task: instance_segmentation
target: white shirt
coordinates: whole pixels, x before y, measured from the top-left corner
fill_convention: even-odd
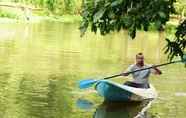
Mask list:
[[[144,84],[148,84],[149,80],[148,79],[152,71],[153,73],[154,71],[154,69],[146,69],[148,70],[139,71],[132,73],[131,73],[133,78],[133,82],[135,83]],[[139,67],[135,64],[133,64],[129,66],[127,70],[127,72],[129,72],[142,69],[145,68],[151,67],[151,65],[144,65],[143,67]]]

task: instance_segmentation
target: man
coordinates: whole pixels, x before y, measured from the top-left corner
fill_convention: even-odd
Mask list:
[[[149,69],[136,72],[132,73],[133,80],[132,82],[128,81],[125,83],[123,84],[130,86],[138,88],[147,88],[149,87],[149,83],[148,79],[151,72],[152,73],[158,75],[162,74],[162,73],[158,68],[154,67],[154,68]],[[129,75],[128,72],[132,72],[133,71],[142,69],[150,67],[150,65],[148,65],[144,64],[144,57],[142,53],[138,53],[136,56],[136,63],[129,66],[127,70],[123,75],[123,76],[127,76]]]

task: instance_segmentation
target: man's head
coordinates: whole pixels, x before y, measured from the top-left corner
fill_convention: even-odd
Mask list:
[[[144,65],[144,58],[143,53],[139,53],[137,54],[136,55],[136,64],[142,66]]]

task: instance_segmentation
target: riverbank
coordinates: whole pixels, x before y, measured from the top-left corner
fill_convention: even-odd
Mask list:
[[[56,22],[60,22],[71,23],[80,22],[81,20],[81,16],[77,15],[65,15],[61,16],[32,16],[28,18],[24,17],[20,18],[13,19],[15,18],[0,17],[0,23],[8,23],[23,22],[32,22],[30,23],[38,22],[47,21]]]

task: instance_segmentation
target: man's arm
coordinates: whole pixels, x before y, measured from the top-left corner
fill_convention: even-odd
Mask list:
[[[127,70],[123,72],[122,76],[128,76],[129,75],[129,71],[130,73],[133,69],[134,65],[130,65],[127,69]]]
[[[156,67],[154,67],[153,70],[154,70],[154,74],[159,75],[163,74],[161,73],[163,72]]]

